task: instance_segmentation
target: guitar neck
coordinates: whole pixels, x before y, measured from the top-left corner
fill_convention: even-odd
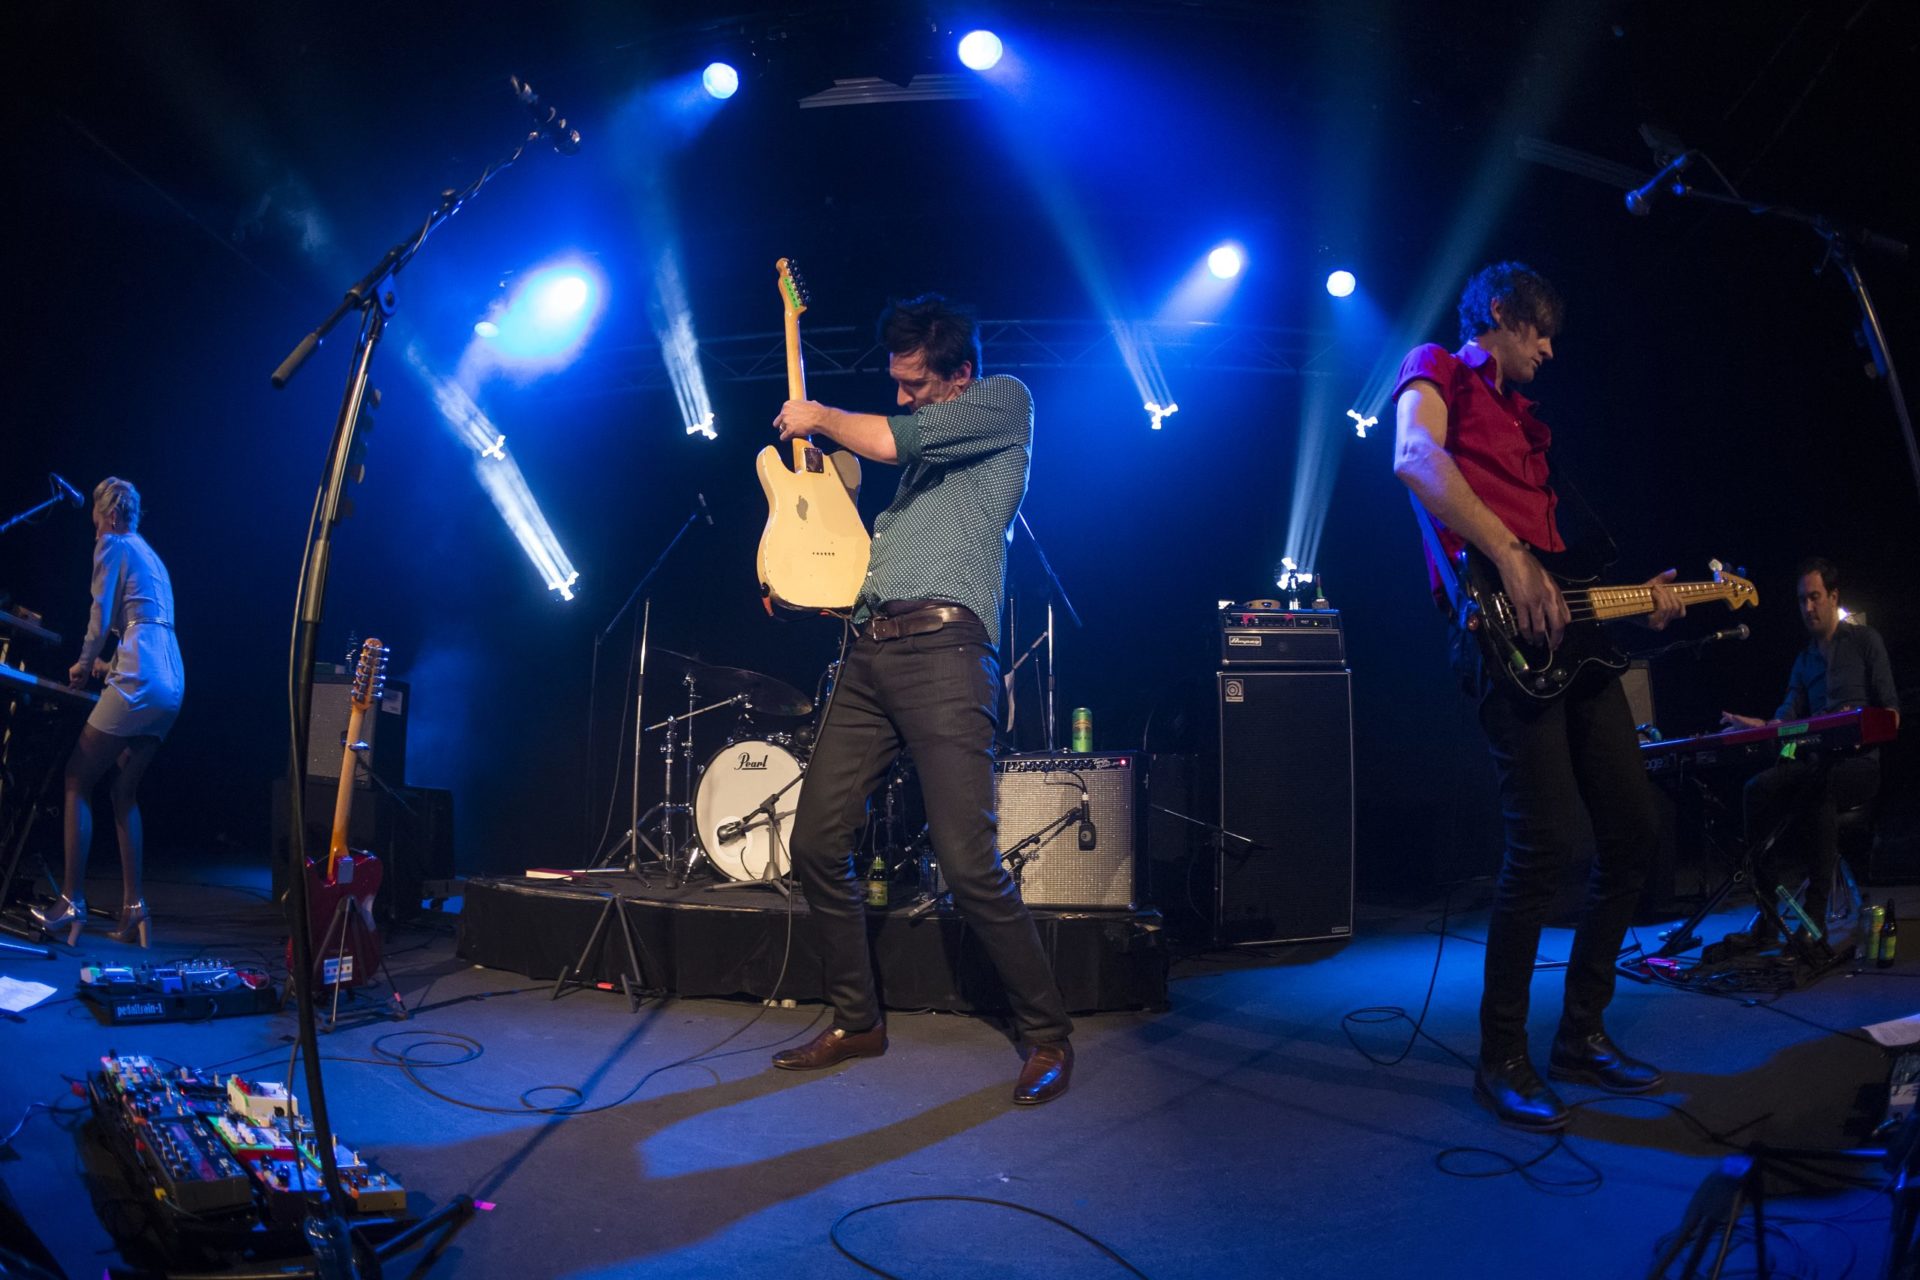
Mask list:
[[[800,337],[798,314],[789,310],[785,316],[785,342],[788,400],[803,401],[807,399],[804,363]],[[805,467],[805,451],[812,446],[811,437],[795,436],[791,442],[793,454],[793,466],[797,472]]]
[[[1655,608],[1652,589],[1646,585],[1579,588],[1563,591],[1563,596],[1576,617],[1604,621],[1653,613]],[[1733,582],[1667,583],[1667,588],[1686,606],[1713,601],[1733,601],[1739,589]]]
[[[327,879],[333,882],[340,861],[350,855],[349,826],[357,764],[355,744],[361,740],[366,709],[356,704],[351,711],[344,745],[327,861]]]

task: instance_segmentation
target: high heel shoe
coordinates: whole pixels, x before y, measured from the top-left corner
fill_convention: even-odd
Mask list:
[[[70,898],[63,894],[55,905],[31,907],[30,913],[47,934],[56,935],[61,928],[68,930],[67,945],[72,946],[76,945],[86,920],[87,904],[83,895]]]
[[[121,909],[119,927],[110,934],[117,942],[135,942],[143,949],[148,947],[150,939],[150,912],[143,898]]]

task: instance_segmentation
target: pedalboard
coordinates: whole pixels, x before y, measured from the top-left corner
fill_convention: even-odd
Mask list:
[[[272,1012],[281,1006],[280,993],[268,974],[257,968],[238,966],[219,959],[203,958],[164,964],[144,964],[128,966],[86,965],[80,969],[78,995],[108,1025],[178,1021],[195,1021]]]

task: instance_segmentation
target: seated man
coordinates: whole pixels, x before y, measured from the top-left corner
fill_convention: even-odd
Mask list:
[[[1808,872],[1805,912],[1827,932],[1831,887],[1838,864],[1837,812],[1869,802],[1878,791],[1880,780],[1878,748],[1816,761],[1787,758],[1750,779],[1745,792],[1746,832],[1755,849],[1779,831],[1756,865],[1756,891],[1771,894],[1793,862],[1804,861]],[[1876,631],[1862,623],[1841,621],[1840,574],[1833,562],[1816,557],[1801,563],[1796,599],[1810,640],[1793,665],[1786,695],[1770,721],[1723,712],[1722,724],[1755,727],[1871,705],[1900,710],[1885,643]]]

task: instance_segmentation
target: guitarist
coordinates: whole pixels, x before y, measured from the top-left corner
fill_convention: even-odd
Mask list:
[[[817,929],[832,1026],[804,1046],[774,1055],[775,1067],[812,1070],[886,1051],[887,1041],[868,953],[864,897],[852,856],[871,794],[902,750],[911,752],[922,782],[932,844],[954,902],[998,969],[1026,1055],[1013,1100],[1025,1106],[1049,1102],[1067,1089],[1072,1068],[1071,1023],[1032,919],[997,853],[992,751],[1000,687],[997,655],[1009,531],[1027,484],[1033,419],[1029,390],[1012,376],[982,377],[976,321],[936,294],[889,306],[879,322],[900,411],[891,416],[845,412],[813,401],[787,400],[774,423],[782,439],[823,434],[863,457],[904,467],[894,502],[875,520],[870,565],[852,617],[856,631],[814,747],[792,830],[792,861]]]
[[[1614,965],[1655,843],[1656,821],[1625,695],[1613,673],[1580,681],[1561,698],[1536,704],[1502,687],[1473,638],[1455,627],[1453,665],[1473,700],[1496,768],[1507,842],[1487,937],[1476,1098],[1505,1124],[1545,1133],[1566,1127],[1571,1113],[1531,1065],[1527,1041],[1529,991],[1539,937],[1555,891],[1575,856],[1581,806],[1589,813],[1597,846],[1583,913],[1568,960],[1563,1014],[1548,1057],[1549,1075],[1619,1093],[1645,1093],[1664,1083],[1658,1069],[1625,1053],[1609,1038],[1601,1019],[1614,991]],[[1397,380],[1395,473],[1441,527],[1439,541],[1450,558],[1469,542],[1490,558],[1520,618],[1525,639],[1558,645],[1571,616],[1558,588],[1533,551],[1563,551],[1547,454],[1552,434],[1519,391],[1551,357],[1565,304],[1550,282],[1521,263],[1488,265],[1469,280],[1459,301],[1460,351],[1425,344],[1406,355]],[[1654,629],[1665,628],[1685,607],[1663,584],[1675,576],[1671,570],[1652,580]],[[1438,596],[1448,571],[1428,554],[1429,572]]]

